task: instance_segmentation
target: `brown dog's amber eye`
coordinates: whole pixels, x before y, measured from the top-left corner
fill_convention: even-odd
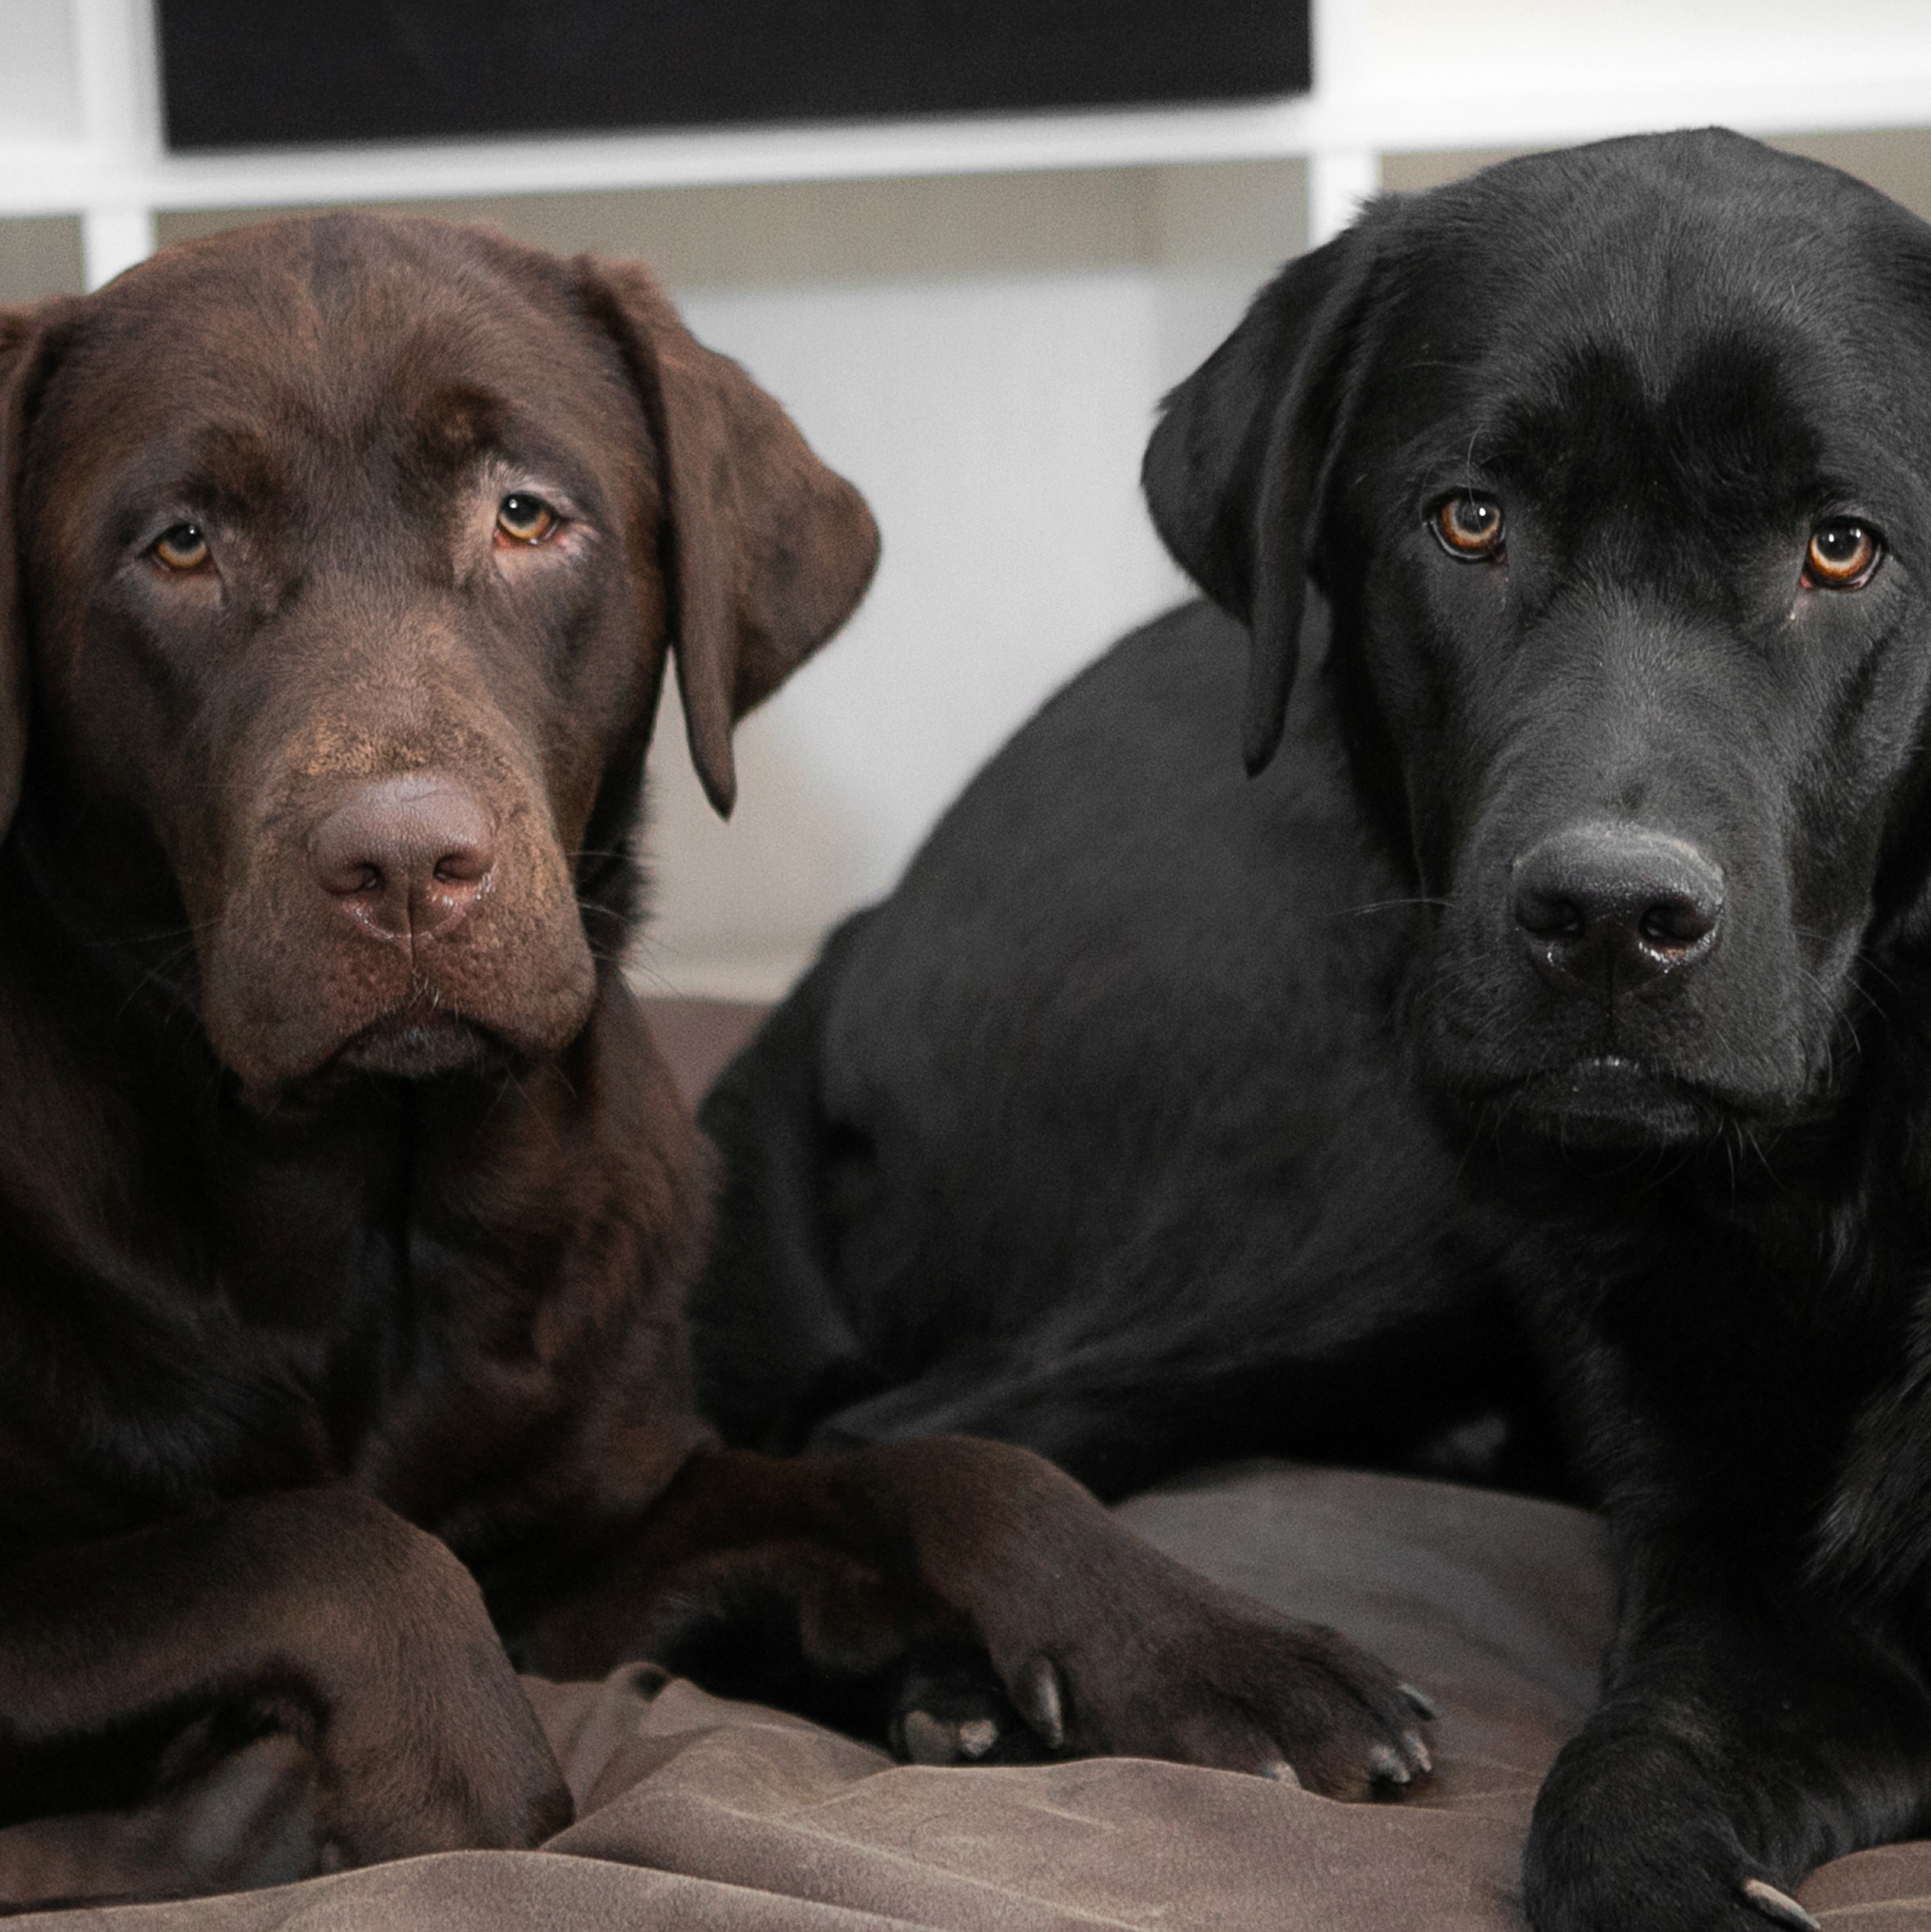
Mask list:
[[[1802,581],[1808,587],[1845,589],[1859,588],[1870,578],[1880,560],[1883,548],[1881,537],[1867,526],[1852,519],[1840,518],[1822,522],[1812,531],[1806,555]]]
[[[1432,522],[1439,540],[1452,556],[1468,561],[1496,557],[1502,547],[1504,521],[1501,506],[1490,497],[1466,493],[1447,499],[1435,511]]]
[[[553,510],[540,498],[525,493],[514,493],[505,497],[499,504],[496,521],[498,532],[512,541],[530,545],[541,543],[554,531],[559,520]]]
[[[193,523],[183,523],[169,527],[151,545],[151,554],[169,571],[185,572],[198,570],[210,560],[210,548],[201,529]]]

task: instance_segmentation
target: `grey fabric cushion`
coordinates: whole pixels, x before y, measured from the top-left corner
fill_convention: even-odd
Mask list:
[[[940,1770],[893,1765],[882,1754],[787,1716],[718,1700],[643,1668],[588,1686],[530,1685],[578,1798],[580,1821],[539,1853],[448,1854],[223,1898],[24,1918],[22,1925],[99,1925],[104,1932],[363,1932],[399,1925],[467,1932],[550,1926],[719,1928],[720,1932],[843,1932],[910,1926],[986,1932],[1052,1932],[1102,1926],[1264,1932],[1488,1932],[1520,1926],[1517,1875],[1520,1840],[1541,1772],[1588,1707],[1606,1623],[1607,1589],[1595,1524],[1585,1513],[1533,1501],[1398,1478],[1317,1469],[1258,1467],[1218,1473],[1135,1500],[1121,1512],[1143,1535],[1202,1569],[1289,1610],[1347,1628],[1439,1700],[1438,1774],[1425,1791],[1401,1803],[1342,1805],[1261,1780],[1140,1761],[1099,1760],[1020,1769]],[[1819,1873],[1802,1895],[1827,1923],[1879,1932],[1931,1923],[1931,1845],[1862,1853]],[[0,1833],[0,1878],[46,1833],[36,1826]]]

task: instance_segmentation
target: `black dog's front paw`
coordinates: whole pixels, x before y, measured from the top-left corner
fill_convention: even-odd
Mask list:
[[[1774,1926],[1816,1932],[1818,1923],[1748,1851],[1717,1788],[1683,1747],[1669,1739],[1635,1735],[1605,1736],[1593,1727],[1565,1748],[1538,1799],[1524,1860],[1525,1903],[1534,1932],[1768,1932]]]
[[[1008,1690],[1035,1731],[1055,1749],[1153,1757],[1294,1781],[1325,1796],[1353,1798],[1397,1794],[1432,1768],[1422,1727],[1437,1714],[1425,1696],[1335,1631],[1284,1618],[1258,1602],[1218,1592],[1140,1621],[1126,1641],[1076,1643],[1038,1653],[1021,1668]]]

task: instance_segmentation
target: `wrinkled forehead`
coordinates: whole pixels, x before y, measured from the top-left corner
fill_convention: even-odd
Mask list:
[[[89,301],[50,385],[35,425],[35,467],[52,486],[82,494],[183,487],[219,503],[297,490],[341,468],[428,480],[471,470],[493,456],[551,464],[577,487],[635,463],[648,440],[639,404],[611,344],[577,314],[565,267],[539,257],[494,259],[488,246],[458,232],[347,220],[247,230],[159,258]]]
[[[1798,513],[1837,497],[1918,517],[1931,478],[1931,314],[1910,284],[1909,260],[1931,265],[1922,226],[1869,191],[1818,168],[1744,195],[1727,181],[1600,175],[1509,199],[1478,195],[1396,237],[1383,330],[1373,351],[1383,432],[1412,477],[1452,484],[1456,474],[1553,494],[1660,495],[1757,521]]]

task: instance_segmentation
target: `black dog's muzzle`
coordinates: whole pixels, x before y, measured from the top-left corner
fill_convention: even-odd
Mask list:
[[[1545,982],[1562,992],[1608,1004],[1674,983],[1710,956],[1721,937],[1726,882],[1722,869],[1696,846],[1680,838],[1630,824],[1587,823],[1550,835],[1515,860],[1511,870],[1512,911],[1532,961]]]

